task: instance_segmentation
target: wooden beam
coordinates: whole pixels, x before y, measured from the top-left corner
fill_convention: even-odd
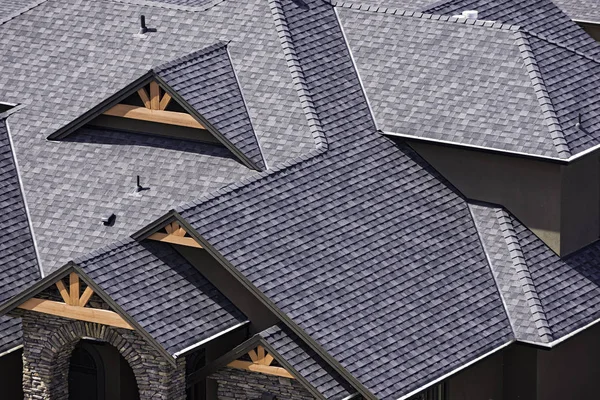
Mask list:
[[[158,232],[160,233],[155,233],[148,237],[148,239],[152,240],[181,245],[185,246],[198,248],[202,248],[202,246],[196,242],[194,238],[188,237],[184,237],[178,236],[171,234],[162,233]]]
[[[265,351],[264,347],[260,346],[257,346],[257,357],[258,359],[254,362],[261,364],[263,364],[264,356],[265,358]]]
[[[26,310],[78,320],[106,325],[133,330],[134,328],[118,314],[112,311],[107,310],[79,307],[44,299],[32,298],[21,304],[18,308]]]
[[[269,366],[258,364],[252,362],[236,360],[228,364],[228,366],[233,368],[257,372],[265,374],[283,377],[291,379],[295,379],[288,371],[283,368],[279,367]]]
[[[165,92],[160,102],[159,106],[159,110],[165,110],[172,98],[170,94]]]
[[[267,366],[271,365],[271,364],[274,359],[274,358],[271,354],[267,354],[263,360],[263,365],[267,365]]]
[[[144,104],[146,108],[150,109],[151,105],[150,99],[145,89],[143,88],[142,88],[137,91],[137,92],[140,98]]]
[[[189,114],[185,113],[160,110],[153,110],[141,107],[123,104],[119,104],[103,113],[106,115],[146,121],[167,124],[200,129],[206,129]]]
[[[150,95],[151,107],[149,107],[153,110],[159,110],[160,108],[160,88],[157,82],[153,81],[150,84]]]
[[[69,276],[70,278],[70,286],[69,290],[70,294],[70,300],[69,305],[78,306],[79,304],[80,286],[79,277],[76,272],[71,272]]]
[[[61,280],[57,281],[56,284],[62,298],[65,303],[70,304],[70,296],[69,292],[64,284],[64,283],[61,278]]]
[[[91,297],[94,293],[93,289],[89,286],[87,286],[80,299],[79,300],[79,307],[85,307],[85,306],[90,299]]]
[[[258,361],[258,357],[255,350],[250,350],[248,353],[249,356],[254,363],[256,363]]]

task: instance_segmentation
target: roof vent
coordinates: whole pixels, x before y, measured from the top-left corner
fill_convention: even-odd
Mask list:
[[[113,212],[102,217],[102,223],[106,226],[113,226],[115,222],[116,218],[116,216]]]
[[[476,10],[465,10],[467,11],[463,11],[461,15],[463,18],[470,19],[478,19],[478,11]]]
[[[146,26],[146,22],[145,15],[141,15],[140,18],[140,27],[139,34],[142,35],[149,32],[155,32],[158,31],[154,28],[149,28]]]

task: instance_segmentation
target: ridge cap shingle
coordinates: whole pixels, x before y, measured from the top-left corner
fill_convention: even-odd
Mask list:
[[[500,226],[501,233],[505,240],[508,248],[509,253],[519,276],[519,280],[522,285],[523,292],[528,304],[530,310],[535,320],[533,322],[537,329],[539,337],[545,342],[551,342],[553,338],[548,322],[526,262],[516,233],[509,214],[503,207],[495,209],[496,217]]]
[[[224,2],[228,0],[208,0],[205,5],[192,6],[188,6],[174,3],[170,3],[159,0],[112,0],[113,2],[153,7],[173,10],[182,11],[195,12],[199,12],[206,11]]]
[[[515,32],[517,46],[525,64],[526,71],[532,83],[536,97],[540,105],[544,122],[550,133],[556,151],[559,156],[563,158],[569,158],[572,154],[566,140],[564,132],[559,122],[557,114],[551,97],[547,90],[545,82],[538,66],[537,60],[524,31]]]
[[[26,13],[39,6],[48,1],[49,0],[38,0],[34,2],[29,4],[14,12],[8,15],[3,18],[0,18],[0,25],[2,25],[7,22],[16,18]]]
[[[441,14],[429,13],[425,13],[416,11],[404,10],[397,8],[387,8],[371,5],[359,4],[346,1],[334,1],[332,3],[334,7],[343,8],[356,11],[374,12],[376,13],[423,19],[467,25],[479,26],[487,28],[510,31],[519,31],[524,29],[520,25],[503,23],[504,22],[481,19],[471,19],[449,16]]]

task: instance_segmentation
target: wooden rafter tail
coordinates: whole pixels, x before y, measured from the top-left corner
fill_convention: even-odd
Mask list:
[[[254,350],[250,350],[248,353],[248,354],[252,361],[256,363],[258,361],[258,357],[256,351]]]

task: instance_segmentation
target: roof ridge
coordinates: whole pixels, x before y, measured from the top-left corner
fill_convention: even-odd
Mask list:
[[[529,34],[529,35],[546,42],[552,45],[559,47],[576,54],[577,55],[585,58],[590,61],[600,64],[600,59],[591,56],[564,44],[548,38],[546,36],[535,33],[530,31],[526,29],[522,29],[523,32]],[[600,43],[598,46],[600,47]]]
[[[278,1],[274,0],[269,0],[269,5],[274,18],[277,32],[280,39],[284,55],[294,83],[296,88],[301,105],[309,124],[309,128],[313,135],[317,149],[322,149],[327,152],[328,147],[328,143],[326,135],[322,126],[306,82],[303,70],[295,49],[282,7]]]
[[[206,5],[200,6],[188,6],[171,3],[167,3],[159,0],[108,0],[114,2],[130,4],[146,6],[168,9],[182,11],[195,12],[199,12],[206,11],[228,0],[209,0]]]
[[[348,1],[332,0],[332,6],[360,11],[365,11],[408,17],[438,21],[475,26],[479,26],[501,30],[512,31],[517,31],[522,30],[521,26],[505,23],[498,21],[491,21],[476,19],[462,18],[451,16],[410,11],[400,9],[391,7],[384,7],[373,5],[358,4]]]
[[[530,310],[535,319],[534,322],[540,338],[548,342],[552,341],[553,337],[544,311],[539,299],[533,280],[529,271],[516,233],[508,211],[502,207],[495,209],[496,217],[500,226],[501,233],[505,240],[514,266],[517,271],[518,277]]]
[[[10,14],[5,17],[0,19],[0,25],[2,25],[7,22],[20,16],[20,15],[24,14],[48,1],[49,0],[38,0],[34,2]]]
[[[569,158],[572,154],[565,138],[565,135],[561,126],[552,100],[547,90],[545,82],[538,66],[537,61],[525,32],[521,30],[516,32],[516,44],[520,51],[520,54],[524,61],[527,72],[533,85],[534,91],[540,105],[545,122],[550,132],[555,149],[559,156]]]
[[[174,67],[201,55],[203,55],[211,52],[214,50],[219,49],[223,47],[227,47],[230,42],[221,41],[219,40],[214,43],[207,46],[183,55],[157,65],[152,67],[150,71],[157,73]]]

